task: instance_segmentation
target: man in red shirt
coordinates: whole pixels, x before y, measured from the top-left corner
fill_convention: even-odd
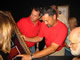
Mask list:
[[[38,42],[42,40],[44,36],[45,38],[46,48],[41,51],[34,53],[30,55],[17,55],[20,56],[22,57],[22,60],[30,60],[34,58],[38,58],[46,56],[59,51],[64,47],[64,41],[67,35],[67,31],[68,33],[67,28],[65,25],[66,24],[64,24],[58,20],[57,19],[56,13],[55,9],[54,9],[50,7],[47,7],[42,9],[40,14],[42,17],[43,22],[41,26],[40,31],[38,35],[38,36],[31,38],[26,37],[26,40],[30,42]],[[65,52],[63,50],[63,52],[61,54]]]
[[[17,25],[19,29],[22,34],[23,35],[27,37],[33,37],[37,36],[40,29],[41,23],[39,20],[40,16],[39,15],[40,13],[39,8],[33,8],[33,9],[30,16],[29,17],[21,18],[17,23]],[[35,42],[31,42],[25,41],[28,46],[29,47],[30,47],[31,52],[34,53],[35,51],[35,49],[34,45],[37,44]]]

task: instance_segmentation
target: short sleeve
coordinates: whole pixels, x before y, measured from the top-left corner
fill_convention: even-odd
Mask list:
[[[21,18],[17,23],[17,26],[22,34],[23,31],[23,27],[25,18]]]
[[[62,28],[60,29],[59,30],[57,36],[55,39],[54,43],[58,44],[60,46],[63,44],[67,36],[68,31],[67,28]]]

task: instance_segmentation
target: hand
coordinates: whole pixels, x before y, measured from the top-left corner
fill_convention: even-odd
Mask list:
[[[22,57],[22,60],[32,60],[30,55],[29,55],[23,54],[25,55],[18,55],[15,57]]]
[[[24,39],[26,42],[27,38],[25,35],[24,35],[19,36]]]
[[[80,58],[76,57],[75,57],[71,60],[80,60]]]

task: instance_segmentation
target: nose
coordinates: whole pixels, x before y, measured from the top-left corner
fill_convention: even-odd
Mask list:
[[[45,24],[49,24],[46,22],[45,20]]]
[[[34,18],[34,15],[31,14],[31,17]]]

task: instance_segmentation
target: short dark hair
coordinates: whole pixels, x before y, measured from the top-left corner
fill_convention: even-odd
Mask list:
[[[32,8],[36,10],[34,11],[40,11],[40,8]]]
[[[54,8],[48,7],[43,7],[40,11],[40,16],[44,16],[42,15],[47,14],[50,16],[54,16],[52,15],[56,14],[56,12]]]
[[[36,11],[40,11],[40,7],[32,7],[31,10],[35,9],[34,10]]]

